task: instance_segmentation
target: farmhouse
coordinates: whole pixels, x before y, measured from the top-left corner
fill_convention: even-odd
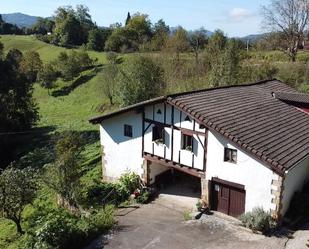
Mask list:
[[[300,190],[309,178],[309,95],[302,94],[281,82],[275,79],[252,84],[223,87],[176,94],[153,99],[130,106],[109,114],[89,119],[92,124],[100,124],[100,133],[103,152],[103,179],[110,181],[115,180],[127,171],[136,172],[149,186],[163,179],[172,181],[172,175],[181,172],[183,184],[187,180],[198,182],[202,199],[211,208],[235,217],[256,207],[262,207],[279,220],[286,212],[294,193]]]

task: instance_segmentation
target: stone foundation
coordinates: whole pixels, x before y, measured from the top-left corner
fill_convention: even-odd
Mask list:
[[[272,197],[271,203],[273,204],[273,208],[271,210],[271,214],[274,219],[279,223],[281,222],[282,217],[281,212],[282,206],[282,202],[281,202],[284,189],[283,182],[284,182],[284,178],[274,173],[274,176],[271,185],[271,192],[273,199]]]
[[[201,197],[202,201],[206,206],[210,207],[210,184],[211,184],[209,180],[207,180],[204,178],[205,176],[201,178]]]
[[[144,160],[142,166],[142,172],[143,172],[141,176],[142,181],[146,184],[144,185],[149,185],[150,183],[150,170],[151,170],[150,168],[151,162],[145,159]]]

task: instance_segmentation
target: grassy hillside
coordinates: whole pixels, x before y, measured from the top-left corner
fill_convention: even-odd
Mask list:
[[[29,50],[33,50],[37,51],[40,55],[42,60],[45,62],[51,61],[57,57],[61,51],[65,51],[68,50],[68,49],[44,43],[44,42],[37,40],[35,36],[25,36],[19,35],[21,36],[13,35],[3,35],[1,36],[0,37],[0,42],[4,43],[4,48],[5,52],[6,52],[13,48],[18,49],[22,52],[25,52]],[[102,63],[102,64],[106,62],[105,53],[93,52],[92,51],[88,53],[94,58],[98,58],[99,62]]]
[[[90,70],[83,73],[80,77],[69,82],[58,81],[57,83],[58,87],[52,91],[53,95],[48,95],[48,92],[37,84],[34,87],[34,97],[39,107],[40,116],[39,127],[50,126],[57,126],[57,129],[74,129],[72,130],[94,129],[95,127],[89,125],[88,120],[91,116],[99,114],[99,110],[102,105],[107,102],[100,90],[100,83],[98,77],[93,71]],[[23,36],[6,35],[1,36],[0,40],[4,45],[4,51],[7,52],[11,49],[15,48],[23,52],[30,50],[36,50],[40,55],[42,60],[45,62],[51,61],[57,57],[61,51],[68,51],[68,49],[47,44],[38,40],[33,36]],[[89,52],[92,58],[98,58],[99,63],[104,64],[106,61],[105,53],[93,52]]]
[[[22,139],[24,143],[16,153],[15,158],[17,159],[21,156],[33,154],[36,151],[44,150],[44,147],[49,145],[53,134],[57,132],[61,132],[65,130],[74,130],[78,132],[85,138],[87,143],[85,147],[84,156],[84,161],[82,163],[85,174],[82,180],[89,184],[101,177],[101,163],[99,137],[99,127],[96,125],[91,125],[88,121],[89,118],[100,114],[104,111],[109,111],[117,107],[110,107],[107,100],[102,93],[99,78],[94,69],[83,72],[78,78],[68,82],[58,80],[56,88],[51,91],[51,96],[48,91],[37,84],[34,84],[34,91],[33,95],[39,109],[40,119],[35,129],[29,134],[24,135]],[[45,63],[56,58],[61,51],[66,51],[67,49],[47,44],[37,40],[31,36],[1,36],[0,40],[4,45],[5,53],[10,49],[15,48],[23,52],[31,49],[37,51]],[[0,248],[20,248],[23,242],[23,237],[18,237],[15,232],[15,226],[9,221],[4,219],[0,219]],[[90,52],[91,58],[98,58],[99,64],[104,64],[106,60],[104,53]],[[37,158],[36,161],[40,161],[44,162],[44,158]],[[102,66],[95,70],[103,70]],[[23,219],[28,217],[26,212]]]

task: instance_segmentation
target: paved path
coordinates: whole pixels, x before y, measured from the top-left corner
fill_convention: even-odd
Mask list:
[[[231,223],[233,222],[221,218],[216,215],[204,216],[199,220],[184,221],[182,212],[176,211],[164,205],[158,201],[149,204],[136,209],[131,209],[121,210],[121,214],[128,213],[122,216],[117,216],[118,224],[115,229],[108,235],[102,236],[91,244],[87,249],[165,249],[202,249],[206,248],[217,249],[221,248],[228,249],[284,249],[287,242],[287,238],[266,237],[248,232]]]

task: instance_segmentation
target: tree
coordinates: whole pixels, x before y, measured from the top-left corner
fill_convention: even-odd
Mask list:
[[[152,61],[150,58],[141,56],[136,56],[128,59],[123,63],[117,77],[117,84],[119,100],[122,106],[126,106],[155,97],[161,94],[165,86],[163,78],[163,69]]]
[[[180,53],[182,53],[188,51],[189,49],[190,43],[189,45],[188,35],[187,31],[181,27],[178,27],[176,31],[174,33],[168,40],[166,45],[168,50],[176,54],[177,61],[179,62],[180,58]]]
[[[78,52],[74,50],[72,50],[69,54],[65,52],[61,52],[58,57],[56,62],[57,68],[60,73],[62,78],[67,81],[71,80],[80,75],[81,72],[86,69],[93,65],[93,60],[89,57],[88,53],[84,51]]]
[[[107,39],[107,38],[110,34],[110,30],[106,29],[95,28],[89,31],[87,46],[88,49],[98,51],[103,51],[104,49],[105,43]]]
[[[40,71],[41,71],[43,64],[43,62],[41,61],[39,53],[35,51],[31,50],[28,50],[24,55],[20,63],[20,68],[21,72],[25,74],[27,78],[30,82],[34,82],[37,80],[37,76]]]
[[[222,49],[219,54],[212,58],[211,63],[210,81],[215,87],[225,85],[232,85],[237,83],[240,70],[240,56],[241,52],[240,48],[240,44],[236,39],[231,39],[227,41],[225,48]]]
[[[138,36],[136,32],[133,29],[124,27],[120,27],[113,30],[112,34],[109,36],[105,44],[105,49],[108,51],[121,52],[136,51],[138,48],[138,44],[137,39],[138,41]]]
[[[292,61],[295,63],[298,49],[304,39],[304,32],[308,29],[309,19],[309,4],[308,0],[272,0],[270,6],[263,6],[264,24],[265,28],[273,32],[277,32],[281,33],[284,44],[282,48],[289,56]]]
[[[151,49],[154,51],[158,51],[163,49],[166,45],[167,39],[168,41],[169,32],[170,32],[169,28],[161,18],[157,23],[155,23],[153,30],[153,36],[151,42]]]
[[[58,139],[55,146],[55,152],[56,158],[54,163],[47,166],[45,175],[44,180],[46,184],[58,194],[59,198],[59,204],[64,207],[67,203],[71,206],[77,206],[78,199],[78,195],[80,188],[81,167],[79,161],[81,157],[81,153],[83,149],[83,140],[79,134],[73,131],[69,131],[63,133]]]
[[[15,50],[9,52],[5,58],[0,58],[0,131],[5,132],[14,131],[18,131],[28,129],[35,124],[38,118],[37,108],[32,98],[33,84],[26,78],[24,74],[20,72],[20,59],[21,53]],[[0,50],[0,55],[2,52]]]
[[[56,80],[57,80],[58,76],[58,74],[54,67],[52,63],[47,63],[49,64],[45,64],[39,72],[38,75],[38,81],[42,87],[48,89],[48,95],[50,95],[50,89],[54,88]]]
[[[126,26],[125,29],[130,29],[136,33],[137,34],[137,38],[136,42],[140,44],[141,44],[147,41],[151,38],[152,34],[151,29],[151,23],[148,16],[149,15],[137,13],[133,15]]]
[[[37,22],[32,26],[30,31],[28,33],[30,32],[31,33],[45,35],[50,32],[52,32],[53,29],[56,23],[48,18],[44,18],[38,17],[37,20]]]
[[[23,234],[24,232],[21,226],[22,218],[22,213],[26,205],[31,204],[34,199],[36,195],[37,185],[37,181],[36,172],[33,170],[28,168],[24,169],[17,169],[10,167],[4,170],[0,176],[0,213],[1,217],[12,220],[16,225],[18,234]]]
[[[192,33],[191,35],[189,41],[190,39],[190,44],[195,54],[196,62],[197,64],[198,62],[198,56],[201,50],[205,48],[205,46],[207,43],[207,38],[206,31],[204,28],[200,28],[199,30],[194,31],[193,35]]]
[[[125,23],[125,25],[129,25],[128,24],[131,19],[130,11],[129,13],[128,11],[127,17]]]
[[[101,88],[103,93],[109,100],[111,105],[115,104],[114,103],[114,98],[116,89],[116,85],[117,83],[116,78],[118,73],[118,69],[116,65],[114,64],[109,64],[111,65],[107,65],[99,75],[99,80],[101,84]]]
[[[54,37],[53,42],[59,45],[64,46],[70,46],[86,44],[87,43],[88,35],[89,31],[94,27],[88,7],[81,5],[77,5],[75,10],[70,6],[64,7],[60,7],[56,10],[54,20],[55,20]]]

